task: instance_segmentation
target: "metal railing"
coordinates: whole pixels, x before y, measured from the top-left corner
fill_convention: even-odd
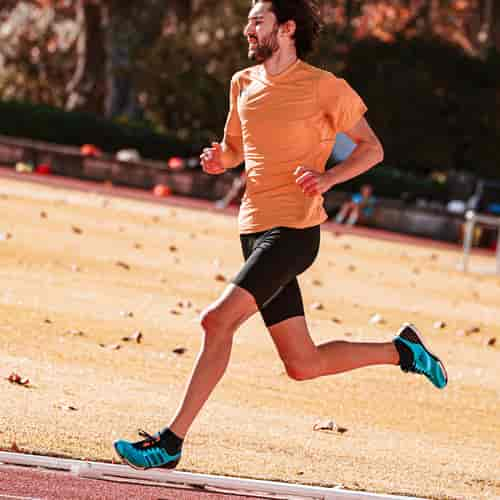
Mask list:
[[[478,214],[471,210],[466,212],[465,219],[465,227],[463,249],[462,271],[467,271],[469,267],[469,259],[473,242],[474,230],[477,223],[485,226],[497,228],[498,232],[498,236],[496,252],[496,272],[500,275],[500,217]]]

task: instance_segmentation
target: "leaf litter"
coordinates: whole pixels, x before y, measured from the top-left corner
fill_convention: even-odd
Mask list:
[[[143,336],[142,332],[138,331],[136,331],[131,335],[122,337],[122,341],[128,342],[132,342],[134,341],[138,344],[140,344],[142,342]]]
[[[29,387],[30,381],[28,378],[24,378],[19,375],[18,373],[14,372],[13,372],[9,375],[10,376],[6,378],[11,384],[18,385],[25,387]]]

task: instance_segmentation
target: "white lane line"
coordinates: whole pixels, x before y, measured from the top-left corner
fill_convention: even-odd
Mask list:
[[[24,500],[43,500],[40,498],[36,497],[32,497],[16,496],[0,494],[0,499],[5,498],[5,499]]]
[[[425,500],[420,498],[378,494],[365,492],[344,490],[338,487],[332,488],[309,486],[271,481],[253,480],[229,477],[188,473],[184,472],[154,469],[145,471],[136,470],[126,465],[116,465],[105,463],[56,458],[18,453],[0,452],[0,462],[12,465],[22,465],[67,471],[81,477],[96,479],[108,479],[112,477],[126,478],[130,480],[143,481],[150,481],[164,484],[169,483],[188,485],[193,487],[218,488],[231,490],[235,492],[244,491],[249,491],[281,495],[297,496],[304,499],[327,500]]]

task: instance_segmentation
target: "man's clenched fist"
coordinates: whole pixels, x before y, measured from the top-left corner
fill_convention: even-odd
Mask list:
[[[215,175],[224,173],[226,170],[222,165],[222,148],[220,144],[216,142],[213,142],[211,147],[203,149],[203,153],[200,155],[201,164],[204,172]]]
[[[294,171],[295,180],[306,196],[316,196],[322,194],[331,188],[331,184],[328,182],[327,177],[323,174],[311,169],[300,166]]]

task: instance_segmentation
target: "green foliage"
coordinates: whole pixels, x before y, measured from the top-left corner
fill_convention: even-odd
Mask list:
[[[187,139],[199,147],[221,137],[228,108],[229,81],[233,73],[249,64],[246,55],[246,44],[242,35],[243,25],[248,9],[248,1],[215,2],[202,9],[181,29],[174,30],[156,41],[152,48],[145,48],[138,59],[137,70],[137,87],[142,89],[147,98],[146,115],[156,123],[160,123],[166,131],[182,139]]]
[[[498,176],[500,132],[498,111],[495,107],[500,86],[498,78],[498,55],[490,57],[486,63],[466,56],[458,49],[437,40],[414,39],[409,41],[403,40],[390,44],[367,40],[357,43],[350,51],[344,75],[363,97],[369,108],[368,119],[383,140],[387,163],[401,165],[413,169],[469,170],[481,175]]]
[[[59,144],[79,146],[86,143],[93,144],[107,152],[114,152],[123,148],[133,148],[138,150],[143,157],[162,160],[174,155],[185,156],[196,153],[184,142],[170,136],[154,133],[152,129],[144,124],[127,125],[103,119],[92,114],[72,112],[68,112],[45,105],[33,105],[14,101],[0,102],[0,134],[16,137],[50,142]]]

